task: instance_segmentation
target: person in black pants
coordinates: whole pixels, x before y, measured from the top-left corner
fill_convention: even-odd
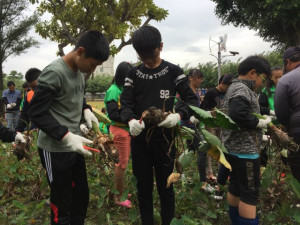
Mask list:
[[[172,173],[174,165],[175,147],[172,141],[174,140],[174,129],[171,129],[182,119],[189,119],[192,113],[186,103],[196,105],[197,103],[197,98],[187,83],[187,78],[180,67],[163,60],[159,57],[163,46],[160,33],[157,29],[151,26],[143,26],[133,33],[132,40],[133,46],[142,62],[139,66],[132,68],[126,78],[123,92],[121,96],[121,119],[129,125],[131,136],[132,134],[131,144],[133,172],[137,180],[137,191],[140,214],[143,225],[153,225],[154,221],[153,214],[153,200],[152,196],[154,177],[153,179],[154,172],[161,205],[161,216],[163,225],[169,225],[174,216],[175,206],[175,198],[172,184],[168,189],[166,186],[168,176]],[[182,99],[176,106],[176,113],[171,113],[159,124],[154,126],[139,119],[144,111],[153,106],[159,109],[165,108],[165,112],[173,112],[174,100],[177,91]],[[147,134],[151,125],[152,134],[148,140]]]

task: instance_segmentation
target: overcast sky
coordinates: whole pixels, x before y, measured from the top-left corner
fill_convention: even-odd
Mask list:
[[[162,58],[175,64],[183,66],[188,62],[190,66],[196,66],[200,63],[205,63],[210,61],[217,62],[216,58],[210,56],[209,43],[209,38],[218,42],[220,37],[227,33],[227,52],[222,52],[222,55],[227,55],[229,51],[237,51],[241,54],[233,57],[227,57],[223,59],[235,61],[240,57],[244,58],[250,55],[262,53],[263,52],[272,51],[269,43],[264,42],[261,38],[257,36],[255,31],[252,31],[247,28],[237,28],[231,25],[222,26],[220,20],[214,15],[215,3],[209,0],[154,0],[157,6],[161,7],[168,10],[169,14],[167,18],[159,23],[151,20],[150,24],[158,28],[161,33],[164,46],[161,55]],[[56,54],[57,50],[57,43],[43,39],[37,34],[31,31],[31,36],[41,43],[39,48],[31,48],[25,53],[19,56],[9,58],[4,64],[3,72],[8,73],[12,70],[24,73],[31,67],[35,67],[42,69],[51,62],[57,58]],[[137,62],[136,54],[131,45],[123,48],[122,51],[115,56],[115,68],[121,61]],[[217,55],[217,46],[211,48],[212,54]],[[72,49],[68,48],[65,52],[66,53]],[[214,46],[213,41],[210,46]]]

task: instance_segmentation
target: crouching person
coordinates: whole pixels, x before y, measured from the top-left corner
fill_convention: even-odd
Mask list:
[[[237,79],[233,80],[226,93],[224,100],[224,110],[241,129],[236,131],[230,130],[224,130],[222,134],[222,139],[228,151],[228,160],[232,167],[230,175],[230,183],[227,197],[229,206],[229,213],[232,225],[236,225],[240,224],[247,225],[259,225],[259,220],[256,214],[256,208],[259,192],[259,177],[260,167],[259,156],[260,142],[262,138],[262,128],[266,128],[268,123],[271,122],[271,118],[263,119],[257,119],[252,113],[260,114],[260,109],[257,96],[254,91],[267,79],[270,74],[270,66],[267,60],[258,56],[250,56],[240,63],[238,70],[239,75]]]

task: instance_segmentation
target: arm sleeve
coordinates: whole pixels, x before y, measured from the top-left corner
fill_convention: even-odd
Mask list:
[[[267,95],[263,92],[261,92],[259,96],[260,113],[262,115],[269,115],[270,111],[269,106],[268,99]]]
[[[7,97],[3,97],[2,95],[2,100],[4,105],[6,106],[8,103]]]
[[[213,100],[213,95],[211,91],[208,91],[205,95],[203,101],[201,103],[200,108],[207,111],[210,110],[211,110],[217,105],[214,99]]]
[[[4,127],[0,122],[0,139],[4,142],[13,142],[15,139],[15,132],[14,132],[8,128]]]
[[[175,112],[179,113],[181,117],[181,120],[189,120],[189,119],[193,114],[192,110],[189,108],[189,104],[190,105],[197,107],[198,103],[198,98],[190,87],[188,83],[187,77],[184,74],[181,68],[177,67],[175,68],[178,70],[174,73],[178,75],[175,79],[175,87],[180,96],[180,98],[175,107]]]
[[[279,81],[276,87],[276,89],[274,99],[274,103],[275,111],[277,119],[282,125],[287,126],[289,121],[290,115],[290,103],[288,95],[288,88],[285,83]]]
[[[86,98],[84,98],[83,101],[83,107],[82,111],[84,111],[86,109],[90,109],[92,112],[92,108],[88,103],[87,105]]]
[[[54,91],[51,89],[38,85],[35,91],[35,93],[29,105],[28,110],[28,115],[31,121],[39,128],[44,132],[53,138],[57,140],[61,140],[66,133],[68,132],[68,128],[67,127],[62,125],[50,114],[49,109],[55,95]]]
[[[121,122],[120,111],[118,107],[118,103],[114,100],[112,100],[108,102],[107,101],[106,106],[108,114],[108,117],[112,120],[119,122]]]
[[[235,122],[236,122],[239,127],[249,129],[255,129],[259,121],[255,116],[251,114],[251,110],[250,112],[251,106],[249,102],[246,98],[242,96],[238,96],[233,98],[229,100],[229,117]]]
[[[128,76],[125,78],[125,82],[123,91],[120,98],[121,105],[120,112],[120,116],[122,121],[126,123],[127,123],[132,119],[137,119],[137,115],[135,115],[134,110],[135,103],[134,102],[134,76],[136,69],[137,68],[132,68],[129,72]]]

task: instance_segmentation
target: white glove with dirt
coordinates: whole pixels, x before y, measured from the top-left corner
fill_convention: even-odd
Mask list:
[[[85,109],[83,113],[84,114],[84,118],[86,122],[88,128],[91,129],[92,127],[92,122],[96,122],[94,123],[99,124],[98,120],[94,114],[92,113],[90,109]]]
[[[88,128],[85,124],[81,124],[80,127],[81,132],[86,135],[89,133],[89,129]]]
[[[66,143],[68,147],[69,147],[71,151],[76,152],[83,155],[90,156],[92,155],[89,151],[84,149],[83,145],[84,143],[89,144],[93,143],[94,142],[83,137],[72,133],[73,132],[69,132],[63,137],[62,142]]]
[[[13,107],[12,104],[7,104],[7,107],[5,108],[10,109]]]
[[[193,116],[190,117],[190,122],[191,122],[196,125],[199,123],[199,120]]]
[[[276,117],[275,111],[274,110],[270,110],[269,113],[270,116],[275,116]]]
[[[165,119],[165,120],[158,124],[158,127],[162,127],[161,126],[168,128],[171,128],[175,126],[176,126],[176,125],[180,120],[181,118],[179,114],[177,113],[172,113],[168,115]]]
[[[271,118],[267,116],[263,115],[267,118],[265,119],[259,119],[259,123],[257,124],[257,128],[267,128],[267,125],[271,122]]]
[[[128,123],[130,131],[130,134],[133,136],[138,136],[142,131],[145,127],[145,125],[143,121],[140,124],[139,120],[133,119],[128,122]]]
[[[21,132],[17,132],[15,137],[15,141],[16,143],[21,142],[22,143],[26,143],[26,141],[23,134]]]

